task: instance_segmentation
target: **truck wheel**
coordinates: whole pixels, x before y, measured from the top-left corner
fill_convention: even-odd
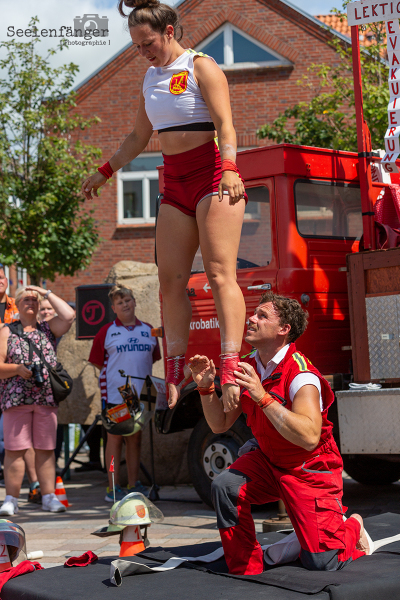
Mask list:
[[[217,476],[221,472],[233,463],[237,458],[239,448],[249,439],[253,437],[251,431],[247,426],[243,420],[239,418],[234,424],[231,429],[222,434],[214,434],[209,427],[204,416],[196,425],[189,440],[188,449],[188,467],[192,482],[198,494],[203,501],[210,506],[212,506],[211,494],[211,483]]]
[[[344,470],[354,479],[361,484],[370,485],[385,485],[397,482],[400,478],[400,462],[393,462],[369,456],[357,455],[343,455]]]

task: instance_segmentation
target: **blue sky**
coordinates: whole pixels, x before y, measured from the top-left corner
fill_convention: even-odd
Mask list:
[[[69,0],[65,2],[53,0],[18,0],[18,2],[2,2],[2,17],[0,27],[0,41],[6,41],[12,39],[19,41],[29,41],[24,35],[18,38],[16,33],[18,29],[25,31],[31,16],[37,15],[40,20],[40,27],[59,30],[61,26],[68,27],[74,26],[74,18],[92,14],[108,18],[109,34],[108,38],[99,38],[86,46],[70,45],[69,50],[58,54],[51,59],[54,66],[58,66],[67,62],[75,62],[81,67],[75,83],[82,81],[125,46],[130,40],[125,21],[119,15],[116,8],[117,0]],[[323,14],[328,14],[333,7],[342,8],[342,0],[288,0],[293,4],[312,15]],[[47,54],[47,49],[55,46],[58,40],[41,37],[39,46],[41,54]],[[0,52],[0,57],[5,54]]]

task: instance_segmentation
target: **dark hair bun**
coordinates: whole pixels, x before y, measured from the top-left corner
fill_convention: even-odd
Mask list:
[[[183,33],[183,29],[179,22],[179,17],[175,9],[168,5],[160,2],[159,0],[118,0],[118,10],[121,15],[128,18],[128,27],[131,28],[148,24],[155,31],[164,34],[167,26],[172,25],[174,29],[174,37],[178,42],[182,39]],[[128,16],[123,10],[124,5],[132,9]]]
[[[121,15],[126,16],[123,10],[123,5],[124,5],[132,9],[154,8],[159,6],[160,4],[159,0],[120,0],[119,3],[118,8]]]

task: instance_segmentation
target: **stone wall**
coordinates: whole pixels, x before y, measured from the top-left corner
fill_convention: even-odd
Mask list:
[[[61,424],[73,423],[90,424],[101,409],[98,381],[98,370],[87,361],[93,340],[75,340],[75,322],[69,332],[63,337],[58,346],[58,358],[73,378],[74,382],[73,390],[69,397],[60,405],[58,419]],[[106,279],[106,283],[120,283],[132,289],[137,303],[136,313],[139,319],[157,327],[161,325],[159,294],[158,272],[156,264],[130,261],[121,261],[112,267]],[[186,483],[190,481],[187,465],[186,449],[191,430],[168,435],[157,434],[153,427],[156,479],[158,484],[167,484]],[[141,461],[149,471],[151,467],[149,437],[149,431],[147,427],[143,432]],[[164,370],[163,359],[153,365],[153,375],[164,379]],[[125,469],[121,470],[122,485],[126,477]],[[163,353],[162,345],[160,342],[161,352]]]

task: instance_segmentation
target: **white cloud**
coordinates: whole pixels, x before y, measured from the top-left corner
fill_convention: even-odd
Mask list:
[[[56,29],[58,35],[61,26],[74,28],[74,19],[86,15],[99,15],[100,21],[105,16],[108,20],[109,37],[93,37],[92,41],[105,42],[105,45],[70,45],[68,50],[63,50],[50,59],[53,66],[59,66],[68,62],[73,62],[79,65],[80,70],[75,82],[78,83],[87,77],[131,41],[126,27],[126,20],[121,17],[117,10],[115,1],[111,2],[104,0],[68,0],[68,2],[61,2],[53,0],[18,0],[18,2],[13,2],[2,3],[2,18],[0,28],[0,41],[7,41],[14,39],[18,41],[28,41],[28,37],[15,35],[10,37],[11,32],[19,29],[26,30],[31,17],[38,16],[40,20],[39,29]],[[37,46],[38,51],[43,55],[47,54],[48,49],[56,46],[60,37],[40,37],[41,41]],[[82,38],[69,37],[68,40],[82,40]]]

